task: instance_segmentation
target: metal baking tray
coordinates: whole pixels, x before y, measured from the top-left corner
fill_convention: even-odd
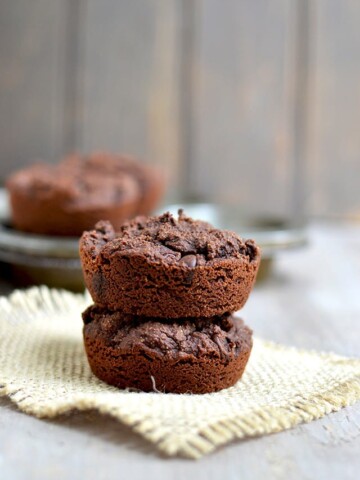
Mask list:
[[[5,189],[0,189],[0,263],[0,273],[11,277],[11,281],[17,286],[23,286],[44,284],[52,287],[63,288],[75,291],[80,291],[84,289],[83,279],[79,257],[78,248],[79,239],[75,237],[59,237],[39,235],[21,232],[11,228],[10,215],[7,196]]]
[[[22,286],[34,284],[45,284],[52,287],[64,288],[80,292],[84,287],[82,274],[78,251],[78,237],[61,237],[47,236],[25,233],[14,230],[11,226],[7,196],[4,189],[0,189],[0,261],[3,265],[0,272],[11,273],[12,281],[17,285]],[[188,216],[210,222],[217,227],[236,231],[243,237],[255,239],[262,249],[262,260],[258,279],[264,278],[269,274],[272,262],[277,252],[293,248],[299,248],[306,243],[306,231],[303,225],[296,225],[286,219],[270,218],[246,218],[239,209],[210,204],[190,204],[166,205],[157,212],[168,211],[177,215],[178,208],[183,208]]]

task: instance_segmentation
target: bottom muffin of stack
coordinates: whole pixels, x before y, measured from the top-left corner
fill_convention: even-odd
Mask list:
[[[244,241],[231,232],[217,230],[207,223],[192,220],[180,212],[177,220],[168,213],[158,217],[140,217],[126,224],[116,233],[108,222],[100,222],[94,230],[83,234],[80,244],[80,251],[85,280],[95,303],[83,313],[85,347],[91,369],[98,378],[120,388],[135,388],[141,390],[180,393],[208,393],[232,386],[242,376],[251,352],[252,344],[252,331],[229,312],[240,309],[245,303],[254,283],[260,260],[259,249],[252,240]]]

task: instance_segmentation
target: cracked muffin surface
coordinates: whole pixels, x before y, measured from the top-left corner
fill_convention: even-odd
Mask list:
[[[131,221],[124,223],[117,233],[108,222],[101,222],[95,227],[100,234],[97,238],[101,239],[102,233],[107,233],[108,237],[102,252],[104,256],[125,253],[129,255],[141,254],[145,256],[151,261],[161,261],[175,264],[181,262],[185,257],[192,256],[192,262],[183,262],[184,266],[199,266],[216,263],[216,260],[227,258],[241,258],[245,256],[251,261],[255,260],[260,251],[253,240],[244,240],[233,232],[214,228],[209,223],[189,218],[180,209],[178,220],[168,212],[158,217],[138,217]]]
[[[108,307],[112,310],[121,309],[124,313],[167,318],[209,316],[219,315],[240,309],[245,303],[254,283],[260,260],[260,251],[254,240],[244,240],[233,232],[216,229],[208,223],[191,219],[180,210],[178,218],[166,213],[157,217],[139,217],[125,223],[117,233],[109,222],[99,222],[93,231],[84,232],[80,242],[80,252],[86,284],[96,304]]]
[[[125,315],[118,311],[112,312],[93,305],[84,312],[84,341],[90,365],[94,373],[101,379],[120,388],[136,388],[146,391],[155,389],[180,393],[203,393],[220,390],[233,384],[242,376],[252,348],[252,332],[241,319],[228,315],[211,318],[192,318],[178,319],[144,318]]]

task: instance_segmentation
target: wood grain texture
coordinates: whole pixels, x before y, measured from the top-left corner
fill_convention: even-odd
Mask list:
[[[315,26],[316,30],[312,47],[311,69],[313,89],[311,96],[310,126],[309,167],[310,194],[308,207],[309,211],[318,214],[339,214],[346,213],[360,215],[360,190],[359,186],[360,170],[360,137],[358,132],[360,123],[360,30],[358,26],[360,18],[360,3],[356,0],[345,0],[341,2],[334,0],[316,0],[312,5]]]
[[[360,216],[359,162],[360,142],[358,132],[360,104],[360,35],[359,31],[360,5],[357,0],[257,0],[198,0],[137,0],[31,0],[1,0],[0,8],[0,181],[12,170],[40,158],[53,162],[68,151],[102,149],[130,151],[169,170],[172,188],[184,196],[228,203],[242,203],[249,211],[287,214],[301,211],[304,206],[310,215],[348,214]],[[307,45],[310,70],[308,77],[303,67]],[[311,30],[306,29],[306,14]]]
[[[352,407],[312,424],[304,425],[294,430],[274,435],[231,444],[198,461],[161,457],[154,448],[125,427],[116,423],[110,418],[91,413],[67,415],[60,419],[49,421],[35,419],[17,411],[9,400],[0,399],[0,463],[3,480],[60,480],[66,478],[86,478],[90,480],[107,480],[123,478],[156,480],[160,478],[175,480],[194,478],[201,480],[239,479],[250,480],[329,480],[356,480],[360,462],[358,454],[360,443],[359,426],[355,427],[354,422],[359,420],[359,408]]]
[[[204,197],[231,203],[242,203],[247,209],[277,212],[286,212],[291,194],[291,179],[293,111],[292,58],[294,47],[293,35],[295,16],[293,9],[294,2],[279,0],[272,2],[260,2],[228,0],[221,2],[210,0],[202,3],[198,16],[197,37],[193,78],[194,84],[194,94],[195,136],[192,167],[193,189]]]
[[[127,151],[168,168],[176,178],[178,167],[178,63],[177,54],[179,28],[176,1],[144,0],[133,2],[129,0],[107,0],[100,2],[93,0],[88,0],[85,12],[85,33],[83,57],[82,74],[84,84],[83,99],[84,110],[80,148],[86,150],[103,148],[115,151]]]
[[[289,431],[245,441],[235,442],[196,462],[188,460],[163,458],[146,442],[113,420],[92,413],[74,414],[50,421],[38,420],[19,412],[7,399],[0,399],[0,471],[4,480],[82,478],[102,480],[122,477],[126,478],[155,480],[161,478],[177,479],[194,478],[199,480],[226,479],[313,480],[353,480],[358,477],[360,466],[360,407],[359,403],[306,425],[299,426]],[[241,314],[258,336],[298,347],[337,352],[346,355],[359,356],[360,344],[359,312],[360,308],[359,288],[360,252],[359,244],[360,226],[319,224],[310,228],[310,243],[308,248],[279,255],[272,278],[266,283],[258,285]]]
[[[0,60],[1,64],[0,87],[0,177],[4,177],[10,170],[40,158],[53,162],[62,151],[63,143],[63,104],[65,91],[63,70],[65,63],[65,33],[67,1],[61,2],[54,0],[34,0],[30,2],[26,0],[1,0],[0,5]]]

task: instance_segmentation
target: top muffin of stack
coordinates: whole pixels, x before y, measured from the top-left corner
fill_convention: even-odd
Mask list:
[[[139,214],[148,214],[155,207],[163,192],[165,182],[157,169],[143,164],[131,157],[100,153],[95,153],[87,156],[71,155],[56,165],[38,163],[18,171],[9,177],[6,185],[9,193],[13,227],[17,229],[29,232],[50,235],[69,235],[80,236],[84,230],[92,228],[95,223],[103,218],[108,218],[117,229],[127,219]]]
[[[260,252],[254,241],[241,239],[235,233],[216,229],[208,223],[187,218],[180,210],[178,219],[167,213],[157,217],[139,217],[123,225],[117,232],[109,222],[99,222],[94,230],[84,233],[80,242],[80,252],[85,281],[95,303],[83,314],[85,346],[91,368],[98,377],[121,388],[132,387],[147,391],[156,388],[161,391],[202,393],[214,391],[230,386],[240,378],[250,354],[252,344],[251,331],[239,320],[230,314],[244,305],[253,286],[260,261]]]
[[[85,232],[82,237],[80,247],[85,281],[96,304],[114,310],[120,310],[125,313],[137,315],[170,318],[203,316],[208,317],[238,310],[245,304],[253,285],[259,262],[259,250],[253,240],[243,240],[234,233],[216,229],[206,222],[192,220],[179,211],[179,218],[175,219],[169,212],[157,217],[139,217],[132,221],[125,223],[117,233],[109,222],[98,223],[95,231]]]

